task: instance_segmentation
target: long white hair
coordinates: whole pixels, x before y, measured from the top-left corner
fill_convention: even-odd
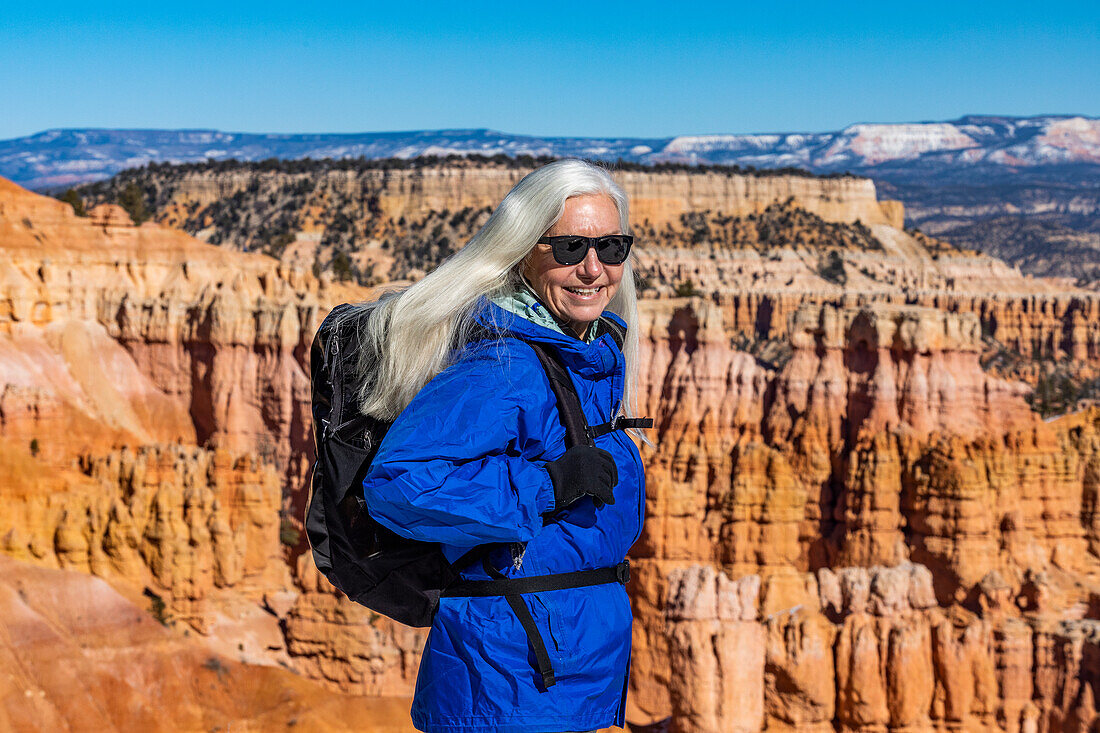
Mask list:
[[[360,336],[360,412],[381,420],[393,421],[423,386],[448,366],[458,347],[467,341],[476,326],[474,316],[479,299],[515,292],[521,283],[521,265],[540,237],[563,215],[566,200],[577,195],[605,194],[615,201],[622,233],[630,233],[628,198],[605,169],[581,160],[569,159],[552,162],[529,173],[510,190],[485,224],[465,246],[416,283],[358,308],[372,311]],[[624,397],[618,414],[633,416],[638,364],[637,301],[631,257],[625,263],[621,282],[607,309],[623,318],[628,327],[623,351],[626,367]]]

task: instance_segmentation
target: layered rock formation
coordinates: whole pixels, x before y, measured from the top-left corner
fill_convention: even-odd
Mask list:
[[[78,469],[59,472],[25,460],[14,480],[2,488],[9,500],[0,511],[4,528],[3,551],[13,557],[111,578],[147,595],[163,620],[183,620],[199,631],[207,631],[225,609],[238,600],[251,600],[256,606],[266,591],[289,588],[290,582],[279,545],[280,480],[272,467],[259,465],[248,455],[235,459],[227,452],[174,445],[119,449],[101,456],[84,455]],[[8,465],[19,464],[18,452],[7,448]],[[281,640],[273,621],[268,633]]]
[[[364,694],[409,696],[424,632],[407,629],[351,604],[316,574],[301,532],[305,478],[312,451],[306,359],[315,326],[333,302],[366,298],[368,293],[257,255],[245,255],[211,246],[151,223],[137,228],[118,207],[102,206],[79,218],[67,204],[31,194],[0,180],[0,283],[0,461],[6,479],[1,483],[0,538],[4,554],[41,565],[97,575],[168,626],[200,633],[202,645],[232,659],[287,667],[337,688]]]
[[[312,678],[327,681],[339,689],[370,695],[411,695],[426,637],[426,630],[406,627],[350,601],[321,575],[308,554],[303,554],[297,561],[297,578],[301,593],[285,617],[285,630],[289,652],[293,656],[295,669]]]
[[[492,208],[530,168],[513,164],[452,161],[439,165],[409,167],[308,161],[274,165],[218,164],[214,168],[196,167],[142,169],[84,190],[90,203],[121,200],[124,188],[141,197],[158,222],[182,228],[202,240],[247,251],[261,250],[299,266],[331,269],[339,276],[370,283],[420,277],[472,236],[486,220]],[[831,222],[902,226],[902,208],[894,202],[878,202],[872,181],[849,176],[833,177],[711,171],[654,170],[621,172],[618,176],[631,198],[634,225],[662,232],[684,230],[685,220],[711,211],[726,217],[758,214],[775,202],[789,200],[811,214]]]
[[[692,566],[671,572],[666,621],[675,665],[670,680],[673,731],[755,730],[863,731],[868,730],[986,730],[1031,731],[1088,730],[1096,723],[1095,692],[1098,633],[1096,620],[1070,618],[1059,622],[1037,616],[1019,618],[1008,603],[1011,595],[993,578],[981,585],[981,613],[937,607],[932,574],[924,566],[904,563],[894,567],[826,569],[803,576],[807,590],[798,606],[765,616],[757,606],[760,577],[752,574],[735,581],[707,566]]]
[[[48,435],[66,435],[69,450],[77,439],[89,448],[118,443],[178,441],[270,456],[290,480],[301,480],[308,432],[308,384],[303,361],[323,303],[349,294],[346,289],[323,288],[314,277],[259,256],[238,254],[203,245],[182,233],[149,224],[137,228],[118,207],[98,207],[89,218],[76,217],[68,204],[31,194],[0,180],[0,239],[5,255],[0,264],[0,331],[4,379],[2,436],[23,442],[39,439],[40,450],[51,456]]]
[[[1050,731],[1092,725],[1093,619],[1100,610],[1100,409],[1045,422],[1029,409],[1026,365],[1045,357],[1092,369],[1100,355],[1100,307],[1094,296],[1025,276],[999,262],[899,229],[900,209],[875,202],[873,187],[851,179],[725,177],[712,173],[622,174],[633,194],[645,298],[640,305],[641,411],[656,418],[651,444],[641,447],[648,478],[646,527],[633,552],[636,571],[630,590],[636,618],[629,720],[640,724],[670,719],[673,729],[945,730],[1002,728]],[[152,223],[135,227],[117,207],[103,206],[81,219],[64,204],[0,184],[0,462],[19,478],[4,483],[3,552],[32,562],[100,575],[139,605],[226,655],[290,668],[335,689],[372,695],[410,695],[424,636],[347,601],[319,576],[293,523],[302,514],[309,450],[307,348],[318,320],[334,302],[365,297],[366,291],[315,277],[306,266],[212,246]],[[521,171],[463,168],[347,175],[187,179],[177,188],[182,222],[307,183],[335,201],[360,196],[348,215],[360,236],[399,231],[409,240],[469,234]],[[314,204],[293,211],[314,245],[337,250],[333,212]],[[428,256],[392,248],[377,259],[415,269],[446,250],[436,242]],[[993,346],[1018,354],[1016,366],[984,371]]]
[[[727,303],[737,314],[742,332],[762,338],[784,338],[789,313],[802,302],[889,302],[975,312],[994,344],[1033,359],[1100,359],[1100,296],[1073,289],[1069,283],[1024,277],[1002,261],[901,229],[904,212],[899,202],[878,201],[870,180],[799,175],[754,175],[706,171],[623,171],[616,175],[631,197],[633,226],[639,237],[637,269],[651,298],[698,292]],[[297,268],[334,268],[338,275],[376,284],[392,278],[419,277],[467,240],[486,221],[490,209],[528,169],[516,165],[451,163],[405,170],[374,166],[338,168],[305,161],[289,169],[225,163],[209,170],[189,167],[134,171],[116,183],[135,182],[146,196],[156,218],[212,242],[248,250],[265,250]],[[91,201],[112,199],[118,191],[105,185],[88,191]],[[1035,375],[1020,367],[1009,374],[1035,383]]]
[[[647,451],[648,513],[644,538],[634,549],[639,580],[632,595],[637,619],[633,688],[638,720],[669,716],[681,730],[756,729],[763,713],[744,699],[744,680],[729,688],[708,670],[741,670],[762,663],[765,630],[810,646],[837,666],[803,674],[778,669],[770,706],[779,712],[766,725],[855,729],[945,726],[956,717],[934,722],[933,693],[940,681],[911,685],[889,670],[933,669],[928,621],[918,624],[915,641],[881,624],[829,630],[839,609],[811,622],[798,616],[808,607],[819,611],[816,587],[830,568],[920,567],[922,608],[966,614],[987,625],[995,612],[1017,624],[1053,625],[1083,618],[1100,586],[1100,557],[1094,551],[1095,486],[1100,457],[1100,409],[1041,424],[1025,403],[1026,386],[987,375],[980,366],[981,333],[976,315],[909,306],[834,307],[805,304],[789,318],[791,353],[782,368],[770,368],[733,348],[718,304],[697,300],[647,304],[648,363],[666,376],[645,394],[646,413],[661,415],[655,449]],[[724,609],[712,597],[737,590],[699,590],[676,575],[701,562],[712,577],[717,566],[741,583],[752,577],[762,584],[758,609]],[[822,692],[791,687],[792,679],[831,680]],[[794,615],[798,628],[772,631],[777,619]],[[898,644],[897,661],[875,656]],[[735,655],[737,648],[754,650],[752,659]],[[956,674],[954,665],[944,661],[942,674]],[[720,610],[684,611],[717,603]]]
[[[214,730],[266,731],[270,730],[359,731],[368,720],[372,730],[387,733],[411,732],[407,700],[354,697],[337,694],[286,670],[249,665],[211,651],[195,641],[173,634],[103,581],[74,571],[49,570],[0,556],[0,668],[6,671],[0,684],[0,727],[14,731],[65,730],[199,732]]]
[[[366,203],[363,211],[382,219],[417,221],[440,211],[456,212],[468,208],[495,207],[507,192],[532,169],[513,165],[473,164],[456,161],[443,165],[401,169],[370,167],[325,171],[317,165],[319,176],[302,164],[303,174],[243,166],[221,166],[223,171],[194,171],[175,177],[163,169],[147,172],[141,183],[157,190],[154,200],[167,223],[182,224],[189,230],[202,219],[203,210],[216,202],[236,197],[239,204],[249,207],[255,201],[308,180],[310,191],[324,192],[318,203],[333,197]],[[726,172],[628,171],[616,174],[631,200],[634,221],[659,227],[678,222],[681,215],[710,210],[735,215],[757,212],[774,202],[794,198],[801,207],[831,221],[902,226],[902,209],[894,202],[877,202],[874,185],[869,179],[850,177],[825,178],[807,175],[738,174]],[[343,212],[352,219],[356,208]]]

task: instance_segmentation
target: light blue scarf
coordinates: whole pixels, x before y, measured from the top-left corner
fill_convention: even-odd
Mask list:
[[[535,295],[525,280],[516,292],[492,298],[493,303],[510,312],[523,317],[536,324],[570,336],[576,337],[574,333],[566,333],[561,327],[557,321]],[[590,342],[595,338],[599,321],[595,320],[590,325],[584,341]]]

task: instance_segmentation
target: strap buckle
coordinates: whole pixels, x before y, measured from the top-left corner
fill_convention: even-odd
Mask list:
[[[595,439],[616,430],[624,430],[632,428],[651,428],[653,425],[653,418],[628,418],[619,416],[611,421],[595,426],[586,426],[586,433],[590,439]]]
[[[616,580],[621,584],[625,586],[629,583],[631,575],[630,572],[630,561],[625,559],[615,567]]]

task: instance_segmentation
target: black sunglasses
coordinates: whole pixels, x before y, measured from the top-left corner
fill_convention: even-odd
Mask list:
[[[595,247],[598,259],[603,263],[609,265],[622,264],[627,258],[634,238],[630,235],[617,234],[598,237],[589,237],[578,235],[544,236],[538,239],[538,243],[549,244],[555,261],[562,265],[575,265],[584,260],[590,247]]]

